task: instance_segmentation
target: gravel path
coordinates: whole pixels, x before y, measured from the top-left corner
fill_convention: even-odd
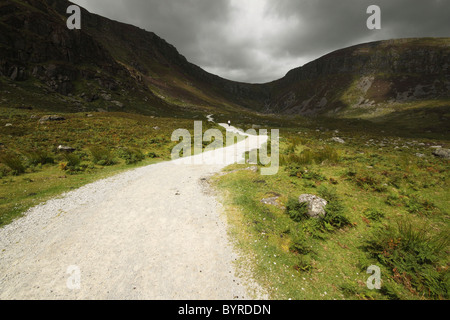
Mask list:
[[[218,172],[242,154],[246,147],[255,148],[266,139],[249,136],[246,140],[234,146],[203,154],[204,159],[223,159],[221,152],[226,151],[226,162],[207,165],[180,165],[179,161],[165,162],[136,169],[90,184],[30,209],[25,216],[0,230],[0,299],[185,299],[189,300],[206,299],[262,299],[266,297],[250,277],[238,276],[233,263],[238,257],[228,238],[225,218],[221,213],[221,206],[210,192],[206,192],[203,179]]]

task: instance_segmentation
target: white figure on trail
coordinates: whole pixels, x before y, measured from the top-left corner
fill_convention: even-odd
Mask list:
[[[231,122],[232,121],[228,120],[228,126],[232,125],[231,124]]]

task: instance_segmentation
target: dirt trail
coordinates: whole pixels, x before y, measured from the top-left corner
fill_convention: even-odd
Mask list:
[[[177,161],[165,162],[136,169],[90,184],[33,208],[25,216],[0,230],[0,299],[226,299],[238,299],[265,298],[262,294],[250,295],[260,290],[252,281],[236,274],[233,262],[237,257],[228,238],[225,218],[220,214],[221,206],[211,194],[205,191],[202,179],[216,173],[240,156],[248,147],[254,148],[265,142],[265,138],[249,137],[246,142],[211,153],[203,154],[203,162],[214,163],[211,159],[225,159],[220,152],[226,151],[226,162],[206,165],[182,165]]]

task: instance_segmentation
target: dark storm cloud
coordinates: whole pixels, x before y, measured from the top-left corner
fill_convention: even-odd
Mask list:
[[[448,18],[450,10],[450,0],[253,0],[72,0],[90,11],[112,19],[136,25],[149,31],[154,32],[176,47],[190,61],[206,69],[223,77],[239,81],[258,82],[270,81],[281,77],[288,71],[334,50],[363,42],[396,38],[417,37],[450,37]],[[366,12],[368,5],[379,5],[382,11],[382,30],[367,30],[366,21],[369,16]]]

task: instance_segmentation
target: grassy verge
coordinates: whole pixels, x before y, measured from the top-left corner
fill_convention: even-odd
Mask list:
[[[446,143],[421,138],[409,139],[372,134],[368,132],[346,132],[343,137],[345,144],[332,141],[335,131],[295,128],[282,130],[280,143],[282,167],[276,176],[264,176],[247,170],[237,171],[215,178],[214,183],[225,196],[226,210],[232,236],[244,257],[240,263],[250,264],[258,281],[266,288],[273,299],[448,299],[450,287],[449,276],[449,189],[449,161],[433,157],[431,145]],[[304,218],[304,209],[296,201],[301,194],[315,194],[328,200],[327,217],[322,220]],[[368,290],[366,283],[370,275],[365,273],[370,265],[380,266],[382,285],[381,290]],[[260,201],[268,198],[275,198],[271,205]]]

